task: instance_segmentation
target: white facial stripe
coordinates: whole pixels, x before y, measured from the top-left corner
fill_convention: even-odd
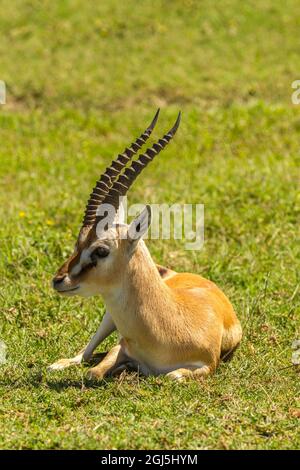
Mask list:
[[[79,263],[73,267],[71,271],[71,275],[75,276],[79,274],[83,268],[85,266],[90,263],[90,257],[91,251],[89,248],[85,248],[84,250],[83,248],[80,258]]]

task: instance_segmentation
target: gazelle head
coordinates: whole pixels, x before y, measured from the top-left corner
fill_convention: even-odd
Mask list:
[[[147,230],[151,222],[151,211],[148,205],[142,212],[129,226],[118,222],[118,212],[121,200],[126,194],[131,185],[139,174],[169,142],[177,131],[180,121],[180,112],[172,129],[168,132],[151,147],[147,149],[145,153],[141,153],[136,160],[132,160],[151,135],[158,118],[159,111],[158,109],[151,124],[140,137],[120,154],[105,171],[101,176],[91,194],[86,207],[83,223],[73,253],[60,268],[53,279],[53,287],[59,293],[65,295],[79,295],[86,296],[99,294],[108,289],[113,289],[125,272],[126,265],[135,252],[141,238]]]

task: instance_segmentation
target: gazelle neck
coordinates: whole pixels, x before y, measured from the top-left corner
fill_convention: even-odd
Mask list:
[[[150,328],[150,324],[153,323],[153,315],[161,310],[171,299],[171,294],[168,288],[162,280],[154,262],[144,242],[141,240],[126,266],[119,282],[113,289],[103,293],[105,302],[108,310],[112,316],[121,334],[123,334],[122,329],[132,328],[134,323],[134,329],[137,325],[137,323],[145,325]]]

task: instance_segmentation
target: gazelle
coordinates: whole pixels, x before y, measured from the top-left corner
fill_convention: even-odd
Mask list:
[[[148,205],[129,226],[112,219],[101,227],[104,217],[102,208],[113,208],[114,216],[119,209],[120,198],[124,196],[137,176],[169,142],[177,131],[180,121],[180,112],[173,128],[135,160],[133,158],[150,136],[158,117],[159,109],[152,122],[145,132],[108,167],[98,181],[88,201],[82,226],[72,255],[60,268],[53,280],[53,286],[58,293],[69,296],[77,295],[86,296],[101,294],[108,309],[96,333],[86,348],[71,359],[62,359],[51,365],[50,370],[62,369],[71,365],[89,361],[95,348],[116,329],[120,335],[120,343],[112,348],[98,365],[89,370],[89,377],[101,379],[109,374],[113,375],[130,366],[146,375],[167,374],[170,378],[182,380],[188,377],[198,378],[213,372],[221,360],[229,357],[239,344],[242,336],[240,323],[229,300],[214,283],[196,274],[176,272],[155,264],[142,238],[151,223],[151,210]]]

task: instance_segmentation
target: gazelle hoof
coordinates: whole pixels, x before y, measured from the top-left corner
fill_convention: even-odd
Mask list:
[[[70,366],[70,360],[68,359],[61,359],[52,364],[47,367],[47,370],[51,372],[51,371],[55,371],[62,370]]]
[[[95,367],[90,369],[89,369],[86,374],[86,378],[89,380],[97,381],[103,379],[103,374]]]
[[[181,382],[185,382],[187,378],[186,374],[185,376],[181,371],[173,371],[166,374],[166,377],[172,380],[172,381]]]

